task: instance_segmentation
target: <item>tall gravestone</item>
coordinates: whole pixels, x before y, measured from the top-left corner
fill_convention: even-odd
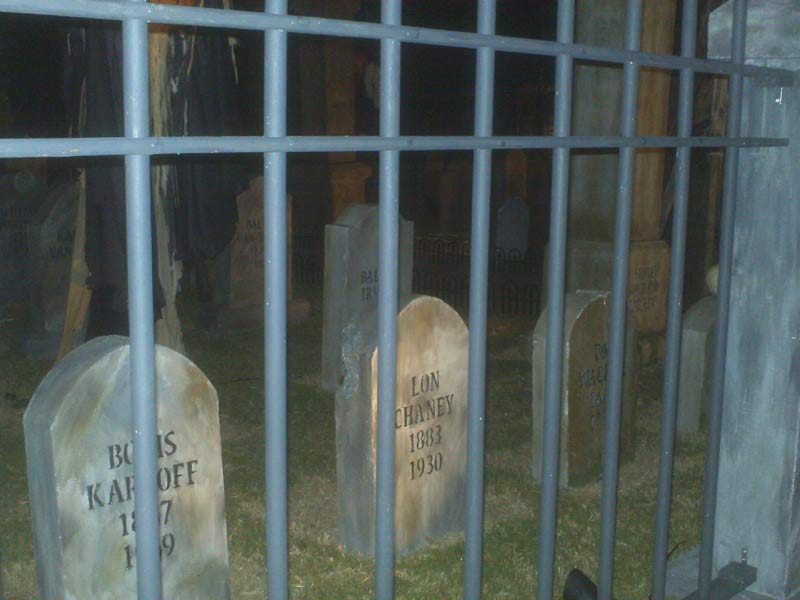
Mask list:
[[[466,449],[467,372],[469,336],[466,325],[456,311],[438,298],[418,296],[406,304],[398,313],[398,333],[395,426],[395,548],[401,554],[417,548],[427,540],[463,528]],[[374,533],[377,426],[377,311],[369,311],[353,321],[345,330],[346,377],[336,397],[337,480],[341,539],[347,550],[366,555],[374,553]]]
[[[238,218],[234,237],[230,244],[229,286],[227,304],[221,315],[221,320],[225,325],[264,324],[264,237],[263,176],[252,181],[249,189],[241,193],[236,199]],[[287,258],[287,313],[290,318],[301,318],[307,316],[310,308],[307,301],[293,298],[292,285],[292,197],[287,194],[286,254]]]
[[[746,547],[749,563],[759,568],[757,581],[748,589],[774,599],[800,598],[800,351],[800,168],[800,88],[760,85],[745,77],[741,135],[789,138],[789,147],[740,149],[727,350],[714,553],[715,569],[739,558]],[[765,0],[749,3],[746,32],[746,63],[800,71],[800,4],[796,1]],[[709,24],[709,55],[726,60],[730,55],[732,1],[712,13]]]
[[[378,207],[374,205],[353,205],[348,207],[337,221],[325,227],[325,268],[324,285],[321,384],[324,389],[335,392],[341,383],[343,374],[342,353],[342,330],[356,315],[377,305],[378,275]],[[413,255],[413,223],[400,218],[399,237],[398,294],[401,302],[411,294],[411,286]]]
[[[55,366],[38,387],[24,415],[26,457],[40,593],[43,600],[65,600],[71,598],[136,598],[134,487],[132,457],[132,418],[130,402],[130,347],[126,338],[114,336],[94,339],[75,350]],[[163,597],[187,600],[229,598],[225,511],[217,394],[207,378],[194,364],[172,350],[156,347],[156,375],[158,468],[154,474],[159,491],[159,515]]]
[[[607,387],[608,343],[610,320],[610,294],[606,292],[580,291],[565,295],[564,346],[562,380],[559,485],[563,487],[581,485],[595,480],[601,476]],[[533,474],[536,481],[541,480],[545,365],[546,359],[547,313],[545,309],[536,326],[533,339]],[[634,447],[635,393],[634,326],[629,318],[624,359],[620,459],[624,461],[632,458]]]

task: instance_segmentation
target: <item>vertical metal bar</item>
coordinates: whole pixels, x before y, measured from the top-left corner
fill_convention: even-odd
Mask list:
[[[491,150],[480,149],[474,151],[472,206],[469,324],[470,330],[467,432],[467,477],[465,523],[464,600],[478,600],[481,596],[483,516],[485,378],[489,235],[490,218]],[[495,51],[490,48],[479,48],[477,52],[476,73],[475,136],[491,136],[492,132]],[[495,34],[496,0],[478,0],[478,33],[489,35]]]
[[[267,576],[269,600],[286,600],[288,595],[287,486],[286,399],[286,152],[269,152],[264,155],[265,337],[265,411]],[[264,137],[283,137],[286,132],[286,38],[286,30],[266,30],[264,78]],[[267,0],[266,13],[276,15],[287,14],[287,0]]]
[[[564,292],[566,257],[566,240],[570,152],[568,148],[556,148],[553,152],[550,234],[550,251],[547,269],[548,276],[546,362],[543,419],[543,437],[540,520],[540,533],[537,568],[537,599],[550,600],[553,596],[560,437],[560,419],[563,353]],[[556,59],[554,133],[557,138],[570,136],[572,88],[572,56],[561,54]],[[572,44],[574,25],[574,0],[558,0],[557,41],[566,44]]]
[[[161,600],[160,542],[157,504],[158,494],[154,474],[157,470],[155,372],[153,320],[153,282],[152,263],[150,161],[148,155],[126,155],[125,160],[127,253],[133,437],[134,447],[135,508],[137,515],[136,550],[137,593],[140,599]],[[142,138],[149,136],[148,27],[145,21],[137,19],[123,20],[123,72],[125,137]]]
[[[376,478],[375,579],[375,591],[377,600],[390,600],[393,596],[394,571],[395,443],[394,418],[396,403],[396,374],[398,289],[399,151],[381,151],[380,156],[379,227],[378,354],[378,405]],[[391,137],[399,135],[400,107],[400,42],[396,40],[381,39],[380,136]],[[401,21],[401,0],[382,0],[382,24],[399,25]]]
[[[632,189],[635,154],[635,146],[625,146],[620,149],[618,165],[618,187],[615,217],[614,255],[610,317],[607,393],[604,438],[599,569],[598,591],[600,600],[611,600],[613,585],[613,571],[618,483],[618,466],[626,328],[627,284],[630,238]],[[638,64],[631,62],[623,66],[623,94],[621,112],[621,135],[633,138],[636,134],[636,120],[638,92]],[[625,50],[638,51],[640,47],[642,11],[642,0],[628,0],[626,9]]]
[[[734,231],[739,153],[738,147],[728,147],[726,151],[724,168],[719,271],[718,299],[711,403],[709,410],[708,452],[705,475],[702,537],[699,563],[698,588],[701,600],[707,600],[710,590],[714,544],[714,535],[723,403],[724,379],[727,346]],[[726,137],[739,137],[740,131],[742,100],[742,75],[730,75]],[[732,28],[732,61],[736,64],[744,64],[747,5],[746,0],[735,0]]]
[[[669,288],[661,430],[656,522],[653,561],[652,594],[654,600],[664,600],[666,591],[666,578],[676,422],[679,367],[680,357],[683,289],[691,151],[691,147],[680,147],[676,153],[675,188],[672,240],[670,282]],[[690,67],[680,70],[680,81],[678,105],[678,136],[685,137],[691,136],[693,115],[694,71]],[[681,56],[691,58],[695,56],[697,23],[697,0],[683,0]]]

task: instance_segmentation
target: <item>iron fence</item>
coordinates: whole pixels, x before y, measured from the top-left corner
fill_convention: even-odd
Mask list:
[[[495,35],[495,1],[478,0],[478,25],[476,34],[401,25],[401,0],[383,0],[380,23],[288,16],[286,0],[268,0],[264,14],[153,4],[140,0],[0,0],[0,12],[122,21],[123,25],[125,137],[70,139],[0,139],[0,158],[125,155],[132,395],[137,525],[136,567],[139,598],[154,600],[161,598],[156,481],[146,475],[156,470],[150,191],[150,159],[154,154],[260,152],[264,157],[265,247],[265,420],[268,595],[273,600],[287,599],[286,362],[286,152],[380,151],[379,336],[379,401],[377,466],[375,587],[377,599],[388,600],[393,596],[394,540],[394,435],[397,291],[399,152],[421,150],[470,150],[474,152],[469,302],[468,468],[465,528],[464,597],[473,600],[480,597],[483,529],[484,421],[487,304],[489,275],[489,202],[492,149],[551,148],[553,153],[547,312],[548,323],[563,323],[569,160],[571,148],[620,148],[619,162],[603,478],[599,594],[604,600],[612,597],[621,393],[633,159],[637,147],[677,147],[675,200],[656,533],[652,597],[664,600],[675,418],[690,150],[695,147],[726,147],[720,265],[719,302],[699,583],[700,596],[707,599],[709,592],[730,283],[736,173],[740,146],[786,146],[786,139],[740,138],[742,80],[745,76],[778,85],[794,86],[792,72],[744,65],[746,0],[735,0],[732,62],[695,58],[696,0],[684,0],[680,57],[639,52],[641,0],[628,0],[624,50],[573,44],[574,0],[559,0],[556,42]],[[263,31],[265,38],[264,136],[153,138],[149,129],[148,66],[148,22]],[[381,40],[380,136],[366,137],[286,136],[287,35],[300,33]],[[405,43],[471,48],[477,51],[474,136],[399,136],[401,47]],[[492,136],[494,61],[496,51],[556,57],[554,136]],[[553,598],[563,330],[556,325],[547,329],[543,456],[537,598]],[[570,134],[573,60],[578,59],[624,65],[621,135],[587,138]],[[677,137],[636,137],[637,76],[641,66],[680,71],[679,125]],[[693,79],[696,72],[727,75],[731,83],[726,137],[691,137]]]

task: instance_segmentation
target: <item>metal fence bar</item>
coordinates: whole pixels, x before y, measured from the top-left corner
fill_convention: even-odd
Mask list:
[[[683,147],[677,150],[676,158],[671,261],[664,368],[663,401],[660,437],[659,469],[653,562],[652,594],[653,600],[665,600],[673,469],[678,397],[678,383],[680,358],[683,285],[686,244],[691,148]],[[680,77],[678,107],[678,136],[691,135],[693,114],[694,76],[692,69],[681,69]],[[697,21],[697,0],[683,0],[681,55],[689,57],[695,55]]]
[[[286,155],[281,150],[264,154],[264,184],[265,346],[265,431],[267,580],[269,600],[286,600],[288,596],[287,474],[286,371]],[[264,94],[264,137],[282,137],[286,132],[287,47],[285,30],[268,30],[265,37]],[[271,14],[286,14],[287,0],[268,0],[266,10]]]
[[[378,351],[378,396],[376,504],[375,511],[375,591],[377,600],[392,600],[394,588],[394,574],[395,442],[396,374],[398,290],[399,174],[399,151],[387,150],[380,153],[379,228]],[[400,113],[400,41],[385,38],[381,43],[380,134],[389,137],[399,135]],[[401,23],[401,0],[382,0],[382,23],[393,25]]]
[[[635,157],[635,146],[627,146],[620,149],[618,164],[618,186],[615,215],[614,256],[610,313],[608,360],[607,367],[608,373],[604,438],[599,569],[599,599],[610,600],[612,595],[618,485],[619,446],[626,328],[627,286],[631,223],[633,174]],[[636,133],[639,67],[634,63],[628,63],[623,68],[621,120],[621,135],[632,138]],[[637,51],[640,46],[642,14],[642,0],[628,0],[626,8],[625,45],[626,50]]]
[[[611,149],[634,145],[639,148],[695,147],[707,148],[788,146],[787,138],[738,137],[734,138],[697,136],[681,137],[566,136],[562,138],[539,136],[490,136],[477,138],[468,136],[428,136],[356,137],[313,136],[299,137],[289,136],[269,138],[247,136],[237,137],[219,137],[153,138],[134,139],[122,138],[60,138],[50,139],[10,138],[0,139],[0,158],[110,156],[128,154],[162,155],[173,154],[193,154],[299,152],[383,151],[387,150],[418,151],[496,149],[551,149],[555,148],[586,149]]]
[[[731,148],[726,151],[724,166],[718,292],[718,299],[711,399],[709,410],[707,458],[705,474],[703,520],[698,579],[698,589],[701,600],[707,600],[710,589],[714,543],[714,534],[723,404],[724,378],[726,362],[734,231],[739,153],[737,148]],[[746,0],[735,0],[733,11],[731,60],[738,65],[744,62],[747,6]],[[739,135],[742,109],[742,75],[733,75],[729,82],[726,134],[735,137]]]
[[[540,531],[537,568],[537,599],[550,600],[553,596],[559,463],[561,394],[562,382],[564,303],[567,216],[570,152],[568,148],[557,148],[553,154],[550,232],[550,251],[548,265],[548,282],[547,313],[546,364],[544,388],[542,471],[541,478]],[[572,93],[572,57],[565,53],[556,57],[554,136],[567,136],[570,132]],[[572,43],[574,24],[574,0],[558,0],[557,40],[565,44]]]
[[[133,154],[125,156],[126,216],[132,419],[135,491],[134,504],[137,515],[136,548],[137,597],[146,600],[161,600],[160,548],[157,481],[154,475],[157,471],[155,369],[153,321],[153,289],[151,219],[150,158],[143,154]],[[126,137],[139,138],[149,136],[148,26],[144,20],[130,19],[122,23],[123,48],[124,126]],[[145,0],[130,0],[137,3]]]
[[[481,597],[482,563],[484,465],[484,438],[486,346],[491,176],[491,149],[479,149],[474,151],[473,164],[469,320],[469,368],[467,422],[467,471],[465,521],[464,600],[477,600]],[[477,50],[476,65],[475,120],[475,137],[488,136],[492,134],[495,51],[490,48],[481,48]],[[478,0],[478,32],[489,35],[495,32],[496,0]]]
[[[497,51],[556,57],[565,53],[574,59],[589,60],[622,64],[635,61],[641,66],[669,69],[693,68],[697,72],[720,74],[740,74],[757,77],[774,85],[793,85],[797,78],[790,70],[731,64],[730,62],[706,59],[689,59],[663,54],[632,52],[605,47],[473,33],[394,25],[309,17],[270,15],[244,11],[183,7],[157,4],[141,6],[131,5],[124,0],[108,0],[102,3],[95,0],[0,0],[0,12],[6,12],[119,20],[126,18],[140,18],[155,23],[176,24],[248,30],[278,29],[293,33],[350,37],[366,39],[387,39],[410,43],[475,49],[489,47]]]

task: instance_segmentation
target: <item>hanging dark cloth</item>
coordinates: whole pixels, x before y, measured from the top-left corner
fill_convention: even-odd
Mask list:
[[[63,94],[72,136],[89,137],[120,136],[124,134],[121,29],[118,23],[104,22],[93,22],[66,30],[66,54],[64,64]],[[124,159],[115,157],[89,159],[84,164],[86,173],[86,261],[91,275],[87,283],[104,305],[100,312],[112,311],[118,315],[127,313],[127,267],[124,168]],[[157,275],[154,244],[153,249],[153,282],[154,308],[157,315],[164,304],[164,297]],[[124,329],[124,322],[110,329]]]
[[[242,134],[233,39],[228,32],[209,29],[187,28],[173,31],[171,43],[172,51],[167,62],[170,75],[173,135],[204,136],[237,135]],[[191,265],[215,257],[228,245],[234,234],[237,216],[235,198],[246,185],[245,173],[241,159],[234,155],[188,156],[176,158],[179,198],[176,204],[175,225],[177,258]],[[221,0],[205,0],[204,6],[210,8],[222,8]]]

